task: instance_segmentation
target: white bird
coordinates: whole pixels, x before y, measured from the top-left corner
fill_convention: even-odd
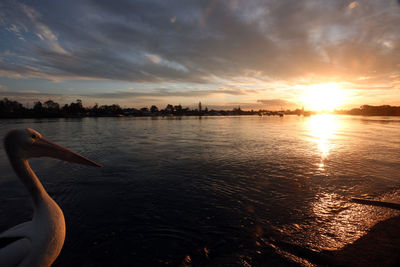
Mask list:
[[[18,176],[27,189],[33,202],[34,212],[32,220],[18,225],[0,234],[0,241],[7,241],[7,245],[0,249],[0,267],[13,266],[42,267],[51,265],[59,255],[64,243],[65,235],[65,222],[63,212],[57,204],[48,194],[28,163],[28,158],[39,157],[51,157],[66,161],[93,166],[102,167],[102,165],[96,163],[80,155],[58,145],[42,138],[41,134],[32,129],[26,129],[22,130],[13,130],[7,134],[4,140],[4,146],[12,166]]]

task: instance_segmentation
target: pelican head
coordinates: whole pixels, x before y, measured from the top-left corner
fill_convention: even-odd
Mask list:
[[[33,129],[28,128],[26,129],[11,130],[6,136],[4,140],[4,145],[9,157],[12,151],[14,155],[26,160],[30,158],[46,157],[50,157],[65,161],[91,166],[102,167],[102,165],[88,159],[59,145],[56,144],[43,138],[41,134]]]

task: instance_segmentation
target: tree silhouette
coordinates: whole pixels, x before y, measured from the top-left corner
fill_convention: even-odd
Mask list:
[[[9,99],[5,98],[4,99],[0,101],[0,114],[2,114],[2,116],[6,116],[8,114],[21,114],[25,112],[25,108],[19,102],[15,101],[10,101]]]
[[[168,114],[173,114],[174,113],[174,109],[173,105],[169,104],[168,104],[165,109],[165,112]]]
[[[157,106],[153,105],[152,105],[150,109],[150,112],[153,113],[157,113],[159,111]]]
[[[51,100],[47,100],[49,101],[44,102],[43,106],[46,110],[47,112],[52,113],[59,113],[60,109],[60,108],[59,104]]]

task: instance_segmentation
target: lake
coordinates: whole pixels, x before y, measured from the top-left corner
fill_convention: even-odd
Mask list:
[[[63,210],[66,220],[67,234],[63,250],[53,266],[151,266],[158,265],[181,266],[213,266],[288,265],[304,264],[305,259],[293,252],[287,252],[282,244],[295,244],[301,248],[316,250],[338,250],[366,234],[377,222],[399,215],[398,211],[349,202],[352,197],[369,198],[377,200],[400,201],[400,117],[370,117],[317,115],[309,117],[296,116],[274,117],[245,116],[231,117],[132,118],[33,119],[0,120],[0,133],[2,137],[12,128],[34,128],[46,138],[104,165],[102,169],[62,162],[52,159],[32,159],[31,165],[49,193]],[[10,166],[2,146],[0,152],[0,232],[16,224],[30,219],[32,211],[27,193]]]

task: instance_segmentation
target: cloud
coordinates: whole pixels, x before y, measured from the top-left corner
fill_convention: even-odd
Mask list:
[[[180,64],[176,62],[172,62],[168,60],[166,60],[157,55],[153,54],[147,54],[145,55],[152,63],[156,64],[177,70],[179,71],[188,72],[188,69]]]
[[[22,94],[40,94],[40,91],[34,90],[20,90],[19,93]]]
[[[29,19],[35,29],[36,34],[39,39],[46,42],[51,50],[60,53],[66,54],[67,52],[59,45],[57,36],[56,36],[48,26],[41,22],[40,21],[41,14],[31,7],[25,4],[19,3],[19,7],[22,11]]]
[[[0,92],[7,92],[8,90],[9,89],[5,86],[0,84]]]
[[[15,34],[18,38],[19,39],[23,41],[26,41],[24,37],[23,36],[21,27],[15,24],[11,24],[10,26],[6,28],[6,30]]]
[[[281,99],[266,99],[262,100],[257,100],[258,103],[262,103],[264,105],[274,107],[282,107],[286,108],[296,106],[296,104],[292,102]]]
[[[34,90],[21,90],[17,91],[1,90],[1,85],[0,88],[0,96],[28,96],[37,95],[41,94],[41,92]],[[61,96],[58,94],[44,94],[47,96]]]
[[[359,4],[357,1],[354,1],[352,2],[348,5],[348,9],[350,9],[350,10],[355,8],[360,5]]]
[[[350,81],[363,77],[371,77],[370,82],[395,82],[393,74],[400,74],[400,11],[396,2],[368,1],[356,1],[352,2],[307,0],[303,1],[282,0],[278,1],[228,1],[219,0],[167,1],[156,0],[140,1],[118,0],[114,1],[94,0],[61,2],[45,1],[35,2],[29,5],[13,1],[4,1],[0,10],[0,23],[21,40],[12,39],[8,34],[0,49],[5,47],[26,58],[7,56],[0,64],[0,75],[8,77],[37,77],[53,80],[99,79],[142,83],[157,82],[213,83],[217,79],[232,79],[254,73],[259,77],[290,82],[312,77]]]
[[[85,95],[83,96],[98,98],[107,98],[105,99],[114,98],[122,98],[145,97],[201,97],[213,95],[218,94],[232,95],[236,96],[241,95],[247,95],[249,91],[237,90],[233,90],[222,88],[218,89],[212,90],[185,90],[177,91],[165,89],[160,89],[148,91],[120,91],[109,93],[100,93]]]

